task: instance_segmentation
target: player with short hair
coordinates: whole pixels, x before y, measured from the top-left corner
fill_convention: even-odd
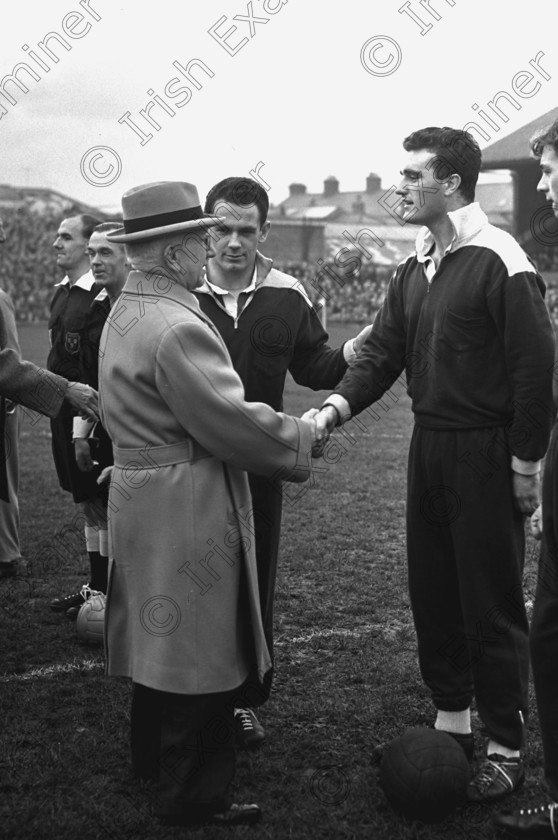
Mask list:
[[[92,321],[96,328],[90,331],[89,338],[92,348],[97,348],[90,377],[98,389],[98,348],[104,323],[121,292],[130,268],[124,246],[108,241],[107,234],[120,228],[120,224],[116,222],[105,222],[96,226],[90,237],[86,252],[96,284],[101,288],[91,304]],[[94,422],[76,416],[73,420],[73,440],[76,463],[81,472],[95,475],[98,484],[97,493],[88,500],[89,514],[93,521],[99,548],[100,562],[105,570],[108,566],[108,479],[113,459],[111,442],[100,421]],[[83,603],[94,593],[101,592],[105,594],[107,582],[103,573],[103,577],[86,585],[80,590],[81,602],[66,609],[66,616],[76,618]],[[95,582],[102,588],[96,589]]]
[[[542,493],[542,536],[537,585],[530,631],[531,659],[543,746],[545,778],[551,801],[534,808],[525,808],[510,814],[502,814],[495,817],[495,824],[513,838],[531,838],[539,840],[558,837],[558,674],[556,665],[558,658],[558,450],[558,425],[554,425],[550,446],[546,457]],[[551,204],[554,215],[558,218],[558,119],[531,139],[531,151],[540,162],[541,178],[537,187]]]
[[[223,216],[222,224],[209,232],[210,251],[204,284],[195,292],[202,310],[214,323],[227,345],[233,364],[243,383],[247,401],[265,403],[278,411],[282,410],[286,375],[289,371],[297,383],[315,390],[334,387],[361,347],[369,327],[337,349],[327,346],[328,337],[302,285],[297,279],[274,268],[273,261],[260,253],[259,247],[265,243],[271,225],[267,217],[269,205],[268,194],[258,181],[242,177],[229,177],[213,186],[206,197],[205,212]],[[254,529],[262,615],[268,648],[273,651],[273,604],[278,561],[282,506],[282,497],[267,479],[251,474],[249,479],[254,508]],[[236,710],[235,720],[239,746],[252,750],[264,741],[265,733],[252,708],[265,702],[268,692],[255,685],[253,694],[247,692],[245,706]]]
[[[437,710],[435,727],[449,732],[473,755],[470,710],[473,695],[488,736],[487,756],[469,785],[468,798],[473,801],[493,800],[510,793],[522,783],[525,769],[520,755],[528,702],[528,627],[522,588],[524,553],[524,517],[538,506],[540,460],[545,454],[554,413],[550,373],[554,356],[553,328],[544,302],[545,286],[528,257],[510,235],[492,226],[473,197],[481,162],[480,147],[469,133],[447,127],[430,127],[411,133],[403,143],[407,155],[398,189],[402,221],[423,226],[418,235],[415,252],[398,266],[363,350],[315,419],[325,433],[377,401],[405,370],[415,420],[408,467],[407,540],[409,587],[417,638],[420,668]],[[504,608],[511,621],[497,620]]]
[[[51,312],[48,325],[50,344],[47,366],[49,370],[70,380],[96,386],[98,363],[98,339],[107,315],[98,307],[91,307],[101,288],[90,270],[86,249],[91,235],[100,221],[86,213],[62,219],[53,246],[56,252],[57,265],[65,271],[65,277],[58,283],[51,304]],[[73,437],[73,424],[76,413],[68,408],[51,421],[53,457],[60,485],[65,490],[70,492],[83,513],[86,548],[89,556],[90,572],[89,587],[94,590],[105,592],[107,584],[107,558],[99,552],[98,517],[96,511],[99,488],[96,482],[98,471],[83,472],[77,465]],[[82,591],[54,598],[49,605],[56,612],[69,612],[73,618],[84,600],[83,593],[87,591],[87,584]]]

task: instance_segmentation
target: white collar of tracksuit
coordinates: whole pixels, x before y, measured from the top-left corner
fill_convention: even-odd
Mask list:
[[[445,250],[444,255],[469,243],[488,223],[488,218],[477,201],[447,213],[454,231],[451,241]],[[434,239],[430,230],[426,227],[421,227],[416,239],[416,250],[417,260],[421,263],[426,262],[434,245]]]

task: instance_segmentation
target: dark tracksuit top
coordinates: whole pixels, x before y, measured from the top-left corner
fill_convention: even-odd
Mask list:
[[[425,268],[431,239],[427,234],[419,235],[417,251],[399,265],[391,281],[384,302],[362,351],[334,392],[346,400],[353,416],[381,397],[404,370],[416,423],[426,428],[442,430],[506,426],[511,454],[521,460],[536,461],[545,455],[554,411],[552,397],[554,334],[544,300],[545,284],[524,252],[510,235],[492,226],[476,203],[451,214],[457,236],[429,281]],[[350,416],[345,403],[339,403],[344,419]]]
[[[293,277],[272,268],[272,261],[258,253],[256,261],[257,276],[255,290],[239,297],[237,319],[233,318],[207,283],[195,291],[202,310],[217,327],[230,353],[233,365],[244,385],[246,400],[266,403],[279,412],[283,407],[283,394],[287,370],[297,383],[317,390],[335,387],[347,369],[343,348],[333,349],[327,345],[328,337],[301,284]],[[254,510],[254,530],[256,537],[256,553],[263,623],[268,647],[272,652],[273,636],[273,600],[278,558],[282,503],[281,496],[269,481],[250,474],[249,478]],[[247,705],[260,705],[261,698],[247,698]]]
[[[276,410],[282,410],[285,379],[288,370],[297,383],[317,390],[335,387],[347,369],[343,348],[333,349],[327,345],[328,337],[301,284],[293,277],[272,268],[272,261],[258,253],[256,289],[245,298],[239,298],[239,314],[235,320],[226,310],[219,298],[206,283],[195,292],[202,310],[218,328],[228,348],[234,367],[244,384],[246,400],[266,403]]]
[[[375,402],[405,370],[415,421],[409,456],[407,499],[407,545],[409,586],[421,671],[437,709],[459,712],[469,707],[474,694],[480,717],[491,739],[509,748],[520,749],[528,702],[528,628],[522,588],[524,553],[524,518],[514,505],[512,471],[533,474],[546,451],[553,417],[552,387],[554,352],[553,330],[544,301],[545,284],[513,237],[491,226],[476,203],[448,214],[456,234],[436,269],[429,255],[434,241],[425,229],[417,237],[417,252],[398,265],[371,333],[358,357],[330,398],[345,420]]]

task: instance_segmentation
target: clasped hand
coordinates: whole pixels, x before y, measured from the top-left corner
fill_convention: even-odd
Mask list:
[[[311,453],[313,458],[318,458],[322,456],[329,439],[330,435],[336,424],[337,417],[334,409],[327,405],[324,409],[310,409],[303,414],[301,418],[310,423],[313,427],[313,443]]]

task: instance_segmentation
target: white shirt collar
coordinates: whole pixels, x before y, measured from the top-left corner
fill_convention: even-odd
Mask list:
[[[214,293],[224,296],[228,294],[237,297],[239,293],[250,293],[255,290],[257,277],[257,267],[255,266],[251,282],[247,287],[237,290],[230,290],[216,285],[210,282],[207,276],[207,271],[205,280],[207,284]]]
[[[101,302],[108,298],[108,294],[107,290],[104,286],[99,293],[95,297],[93,302]]]
[[[74,283],[72,287],[79,287],[89,292],[95,284],[95,278],[90,270],[85,274],[83,275]],[[55,287],[61,286],[70,285],[69,277],[66,275],[60,282],[55,284]]]

